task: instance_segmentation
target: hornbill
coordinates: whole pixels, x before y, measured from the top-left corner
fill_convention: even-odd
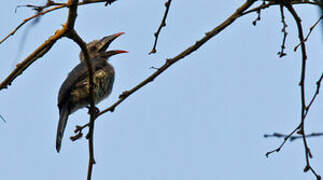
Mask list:
[[[74,112],[81,108],[86,107],[90,104],[91,98],[89,92],[89,79],[88,68],[83,54],[81,51],[80,56],[81,63],[76,66],[69,74],[61,86],[58,95],[59,120],[58,124],[56,142],[56,149],[58,153],[61,147],[61,143],[67,122],[68,116]],[[108,63],[107,61],[111,56],[122,53],[127,53],[127,51],[121,50],[112,50],[106,51],[112,41],[118,37],[123,34],[123,32],[110,35],[105,37],[99,40],[95,40],[87,44],[88,51],[89,55],[89,59],[91,63],[93,70],[93,79],[94,87],[93,91],[94,95],[94,103],[96,104],[105,98],[109,96],[112,90],[113,85],[114,81],[114,74],[115,74],[113,66]]]

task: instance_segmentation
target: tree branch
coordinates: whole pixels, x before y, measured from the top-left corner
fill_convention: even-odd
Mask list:
[[[309,31],[307,35],[304,40],[305,43],[308,39],[310,35],[319,22],[323,19],[323,16],[322,16],[314,23],[315,24],[311,26]],[[301,41],[296,47],[295,45],[294,51],[297,51],[297,48],[301,45]]]
[[[69,30],[65,35],[71,39],[79,45],[84,55],[85,61],[89,74],[89,84],[90,106],[89,113],[90,115],[89,126],[88,140],[89,154],[88,171],[87,176],[87,180],[91,180],[93,170],[93,166],[95,163],[94,153],[93,136],[95,122],[96,116],[96,109],[94,99],[94,87],[95,87],[93,78],[94,70],[92,67],[91,60],[90,62],[88,51],[86,44],[73,28]],[[71,5],[70,8],[69,18],[70,20],[70,16],[76,17],[77,15],[78,0],[73,0]],[[75,21],[68,21],[67,24],[70,27],[74,27]]]
[[[276,137],[277,138],[286,138],[290,140],[291,142],[297,139],[299,139],[303,138],[302,135],[298,135],[290,136],[291,137],[287,138],[288,135],[283,134],[274,132],[273,134],[264,134],[264,138]],[[316,137],[323,136],[323,133],[313,133],[305,135],[307,138],[310,137]]]
[[[280,5],[281,19],[281,21],[283,25],[283,27],[281,31],[283,32],[283,40],[281,46],[281,51],[278,52],[279,57],[281,58],[286,55],[287,55],[284,51],[286,47],[286,45],[285,45],[288,33],[287,33],[286,29],[288,26],[285,20],[284,10],[284,6],[282,5]]]
[[[297,26],[298,33],[299,39],[301,46],[301,52],[302,56],[301,63],[301,75],[299,84],[301,93],[301,121],[299,125],[288,135],[284,137],[284,140],[282,144],[276,149],[272,151],[266,153],[266,156],[274,152],[279,152],[279,151],[283,146],[288,139],[296,132],[302,136],[305,152],[306,165],[304,169],[304,173],[310,170],[315,176],[317,180],[321,180],[321,176],[318,174],[316,172],[311,166],[309,158],[312,158],[312,155],[308,146],[304,127],[306,115],[309,108],[312,103],[311,102],[309,106],[306,106],[306,102],[305,97],[306,96],[305,89],[306,64],[307,59],[305,42],[304,40],[303,29],[300,18],[295,10],[292,5],[287,2],[283,0],[277,0],[280,4],[286,7],[291,14],[295,21]],[[316,95],[315,94],[313,99],[315,99]],[[321,85],[318,85],[318,89],[319,87]],[[317,81],[320,82],[322,81]]]
[[[58,3],[54,3],[49,6],[48,5],[43,7],[43,9],[50,8],[48,7],[55,6],[51,8],[44,11],[39,12],[36,14],[25,19],[14,29],[7,35],[2,39],[0,40],[0,44],[1,44],[5,41],[11,36],[12,36],[25,24],[31,20],[40,16],[56,10],[64,8],[69,7],[69,3],[64,3],[56,4]],[[107,2],[107,0],[83,0],[82,2],[78,3],[79,6],[88,4],[104,2]],[[110,0],[110,3],[117,1],[115,0]],[[40,5],[39,7],[41,7]]]
[[[251,6],[256,0],[248,0],[240,7],[230,16],[222,23],[221,24],[205,34],[205,35],[202,39],[198,40],[195,44],[189,47],[174,57],[166,60],[165,64],[159,68],[154,73],[134,87],[132,89],[125,91],[119,96],[119,100],[117,101],[109,107],[98,113],[96,117],[98,117],[102,115],[107,112],[113,112],[117,106],[123,102],[124,100],[135,92],[154,80],[157,77],[176,62],[184,58],[192,53],[201,47],[202,45],[215,36],[231,24],[237,19],[242,16],[243,16],[243,12]],[[82,126],[77,126],[74,132],[77,133],[81,133],[84,128],[88,126],[90,124],[86,124]],[[80,135],[78,134],[75,136],[70,138],[74,139],[78,139]]]
[[[0,84],[0,90],[5,89],[3,88],[8,88],[16,78],[20,75],[33,63],[38,59],[48,52],[58,39],[62,38],[65,33],[66,33],[67,29],[66,23],[62,29],[56,31],[54,35],[53,35],[25,59],[20,63],[16,65],[16,67]]]
[[[270,0],[272,1],[266,0],[268,3],[266,4],[262,3],[262,4],[254,8],[244,12],[243,15],[244,15],[254,12],[259,12],[259,11],[267,8],[274,5],[280,5],[280,3],[276,2],[278,0]],[[306,4],[313,5],[322,6],[322,3],[320,2],[307,1],[301,0],[293,0],[295,1],[290,1],[289,4],[294,5],[301,5]]]
[[[158,39],[159,35],[160,32],[162,28],[166,26],[166,21],[168,13],[172,0],[168,0],[165,4],[166,9],[165,10],[163,18],[159,27],[158,26],[158,30],[154,33],[155,39],[153,47],[150,53],[149,52],[149,56],[151,54],[153,54],[157,52],[156,49]]]

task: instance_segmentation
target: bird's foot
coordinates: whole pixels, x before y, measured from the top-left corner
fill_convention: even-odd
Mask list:
[[[94,113],[97,114],[100,112],[99,107],[98,109],[95,105],[94,108]],[[86,107],[88,110],[88,114],[91,114],[91,107],[90,106],[86,106]]]

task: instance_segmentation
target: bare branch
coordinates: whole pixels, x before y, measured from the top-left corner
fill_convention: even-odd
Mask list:
[[[262,3],[262,4],[254,8],[247,11],[243,12],[243,16],[244,15],[254,12],[258,12],[259,11],[267,8],[274,5],[280,5],[280,3],[276,2],[278,0],[264,0],[268,2],[266,5],[266,3]],[[292,0],[294,1],[289,1],[289,4],[294,5],[302,5],[306,4],[311,5],[322,6],[322,3],[320,2],[307,1],[301,0]]]
[[[309,104],[306,106],[305,111],[306,111],[304,115],[305,116],[304,118],[306,117],[308,113],[310,108],[315,100],[319,93],[321,84],[323,77],[323,73],[322,73],[319,79],[316,83],[317,88],[316,89],[316,90]]]
[[[309,32],[304,40],[305,43],[308,39],[310,35],[319,22],[323,19],[323,16],[322,16],[313,24],[315,25],[311,26]],[[294,51],[297,51],[297,49],[301,44],[300,42],[294,49]]]
[[[11,36],[13,36],[16,32],[17,31],[25,24],[31,20],[40,16],[56,10],[68,7],[70,5],[67,3],[55,3],[55,4],[42,8],[45,9],[52,6],[55,6],[51,8],[44,11],[42,11],[34,15],[23,20],[23,22],[21,23],[13,30],[6,36],[2,39],[0,40],[0,44],[1,44]],[[79,5],[79,6],[88,4],[104,2],[107,2],[107,0],[86,0],[88,1],[83,1],[77,4]],[[117,0],[110,0],[109,3],[115,2]],[[31,6],[30,4],[29,6]]]
[[[290,137],[299,129],[301,125],[298,125],[294,130],[284,137],[284,141],[281,143],[279,147],[273,150],[268,152],[265,154],[268,159],[269,155],[275,152],[280,152],[280,151]]]
[[[284,50],[286,47],[285,45],[287,36],[288,34],[286,30],[287,26],[288,27],[286,22],[285,19],[283,5],[280,5],[281,19],[281,21],[283,25],[283,27],[281,31],[283,32],[283,39],[281,47],[281,51],[279,52],[278,53],[278,54],[280,58],[286,55],[287,55],[284,51]]]
[[[303,32],[303,29],[300,18],[295,10],[292,5],[285,1],[281,0],[277,0],[280,4],[286,7],[291,14],[295,21],[297,26],[299,39],[301,46],[301,52],[302,56],[301,65],[301,75],[299,84],[301,93],[301,121],[299,125],[290,134],[284,138],[284,142],[282,143],[280,147],[273,151],[269,152],[266,153],[267,157],[270,153],[274,152],[278,152],[288,139],[289,138],[296,132],[302,136],[305,152],[306,165],[304,169],[304,173],[310,170],[315,176],[317,180],[321,180],[321,176],[318,174],[316,172],[312,167],[309,159],[313,157],[308,146],[306,137],[305,132],[304,124],[307,113],[306,102],[305,98],[306,94],[305,91],[305,87],[306,65],[307,57],[306,53],[306,49]]]
[[[166,26],[166,21],[169,10],[172,0],[168,0],[165,4],[166,10],[165,10],[163,18],[159,27],[158,26],[158,30],[154,33],[155,39],[153,47],[150,53],[149,52],[149,56],[151,54],[153,54],[157,52],[156,49],[158,39],[159,35],[160,32],[162,28]]]
[[[48,52],[58,39],[59,39],[63,36],[67,29],[67,27],[65,24],[64,27],[61,29],[55,32],[55,34],[53,35],[46,41],[40,46],[24,60],[20,63],[16,65],[16,67],[0,84],[0,90],[6,88],[11,85],[11,84],[18,76],[22,74],[24,70],[25,70],[34,62]]]
[[[295,140],[303,138],[302,135],[295,135],[288,137],[288,135],[283,134],[274,132],[273,134],[266,134],[265,133],[264,138],[269,138],[273,137],[280,138],[284,138],[284,139],[286,138],[290,140],[291,142]],[[310,137],[316,137],[323,136],[323,133],[313,133],[305,135],[307,138]]]

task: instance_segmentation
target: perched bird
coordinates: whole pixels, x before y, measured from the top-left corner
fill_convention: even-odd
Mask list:
[[[79,64],[70,72],[60,88],[58,96],[59,120],[57,131],[56,144],[56,149],[58,153],[61,147],[61,143],[67,122],[68,116],[79,109],[85,107],[90,104],[89,85],[89,76],[87,66],[83,53],[81,51],[80,56],[81,63]],[[93,70],[93,82],[95,87],[93,91],[94,95],[94,100],[95,104],[99,103],[99,102],[110,95],[113,86],[114,80],[114,68],[107,62],[108,58],[114,55],[122,53],[127,53],[127,51],[121,50],[112,50],[106,51],[112,41],[124,33],[118,33],[105,37],[100,40],[96,40],[86,44],[89,52],[89,59],[91,63]]]

